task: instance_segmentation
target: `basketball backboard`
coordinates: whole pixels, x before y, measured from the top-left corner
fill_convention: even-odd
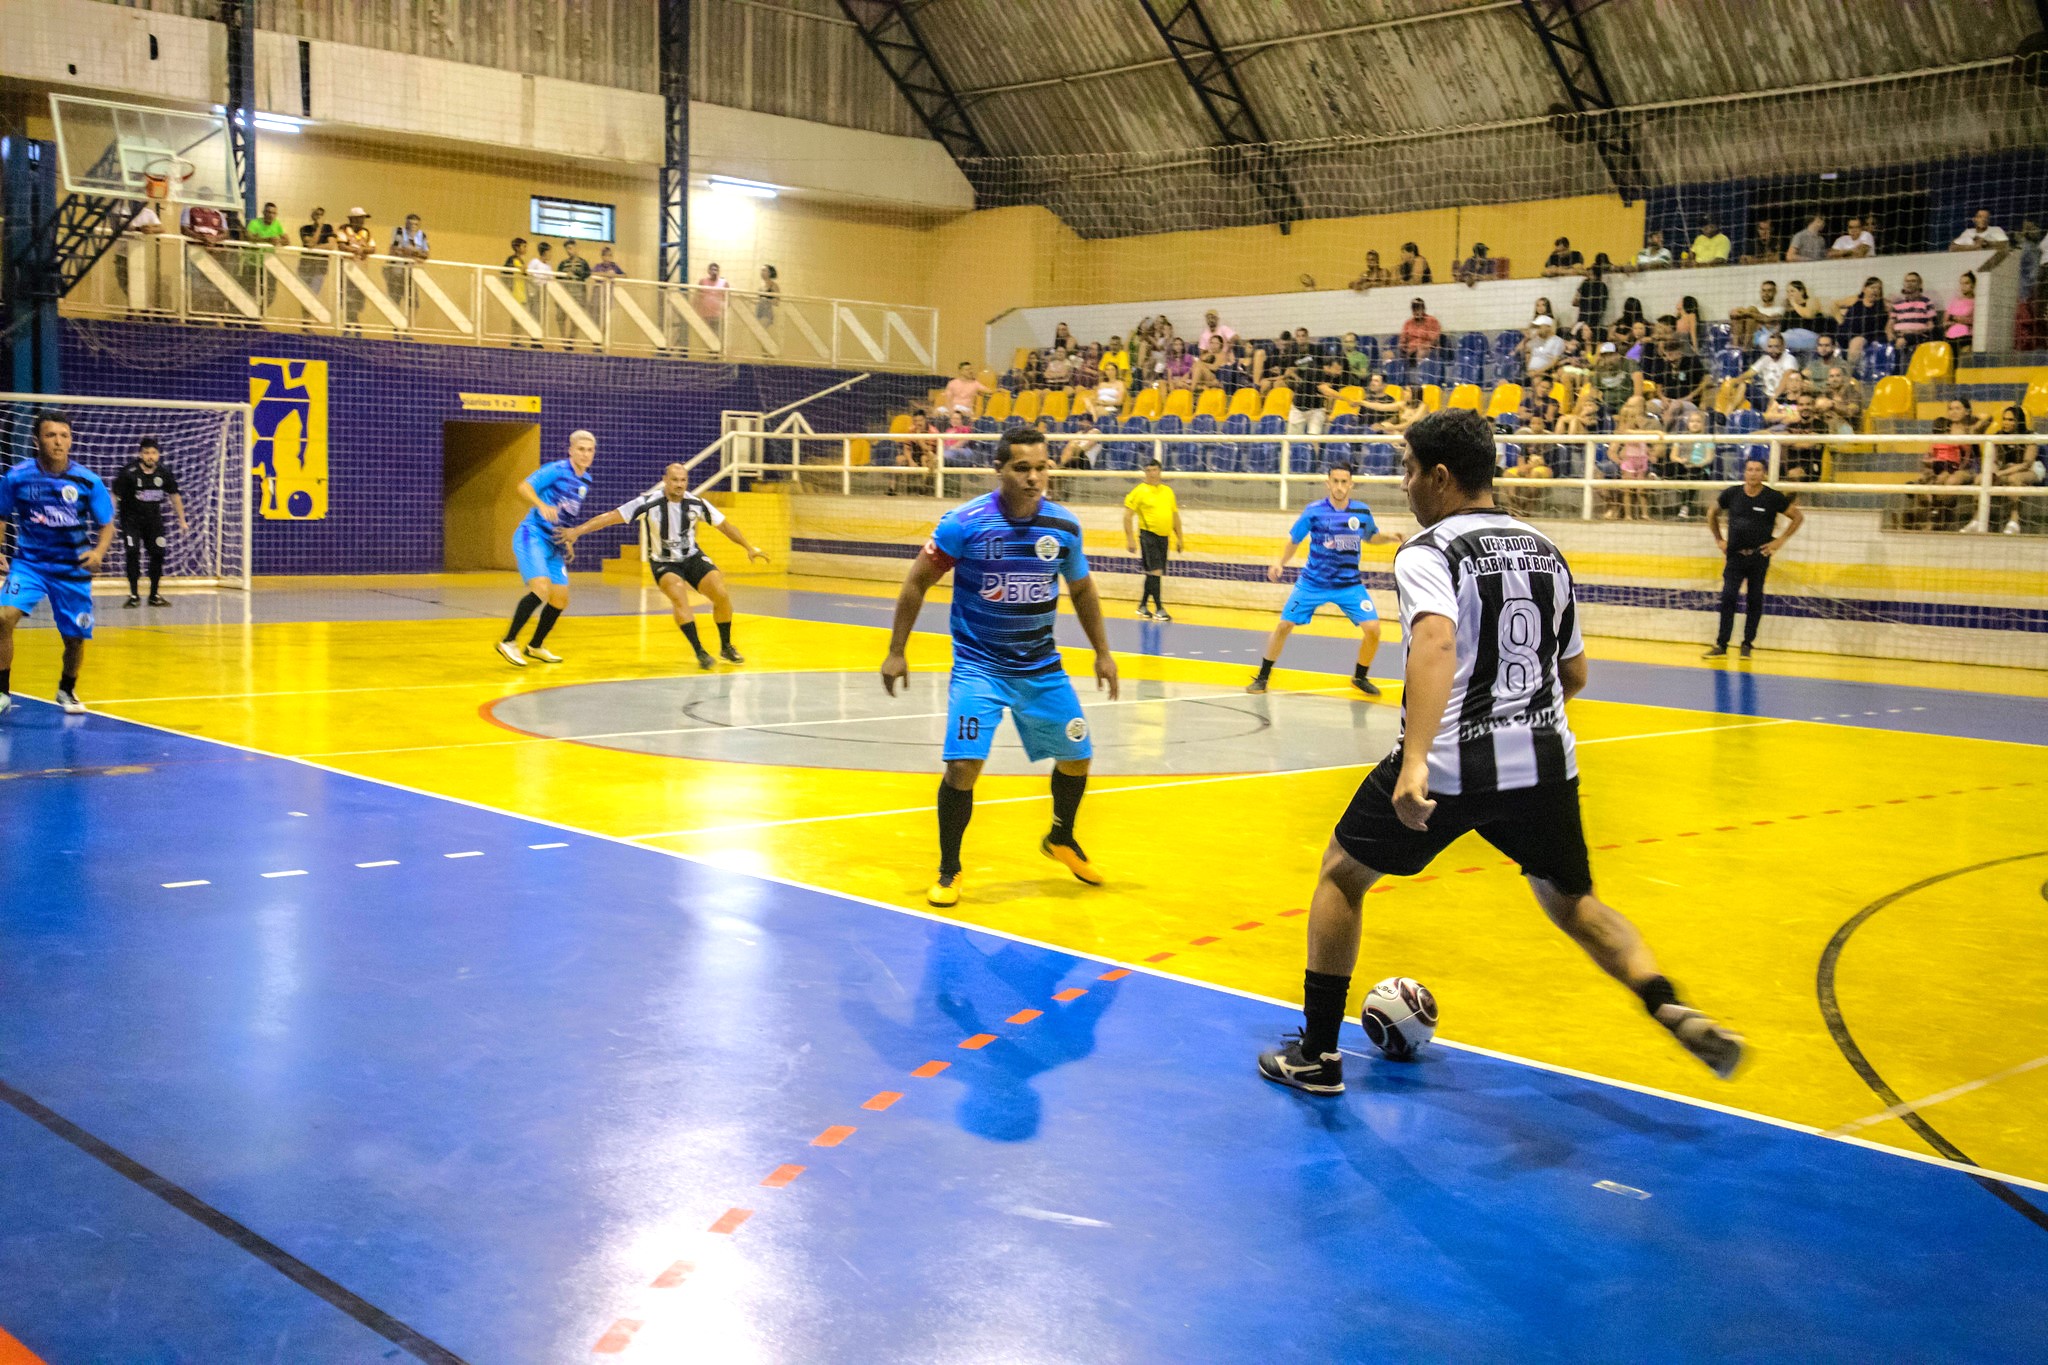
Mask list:
[[[71,193],[138,199],[150,197],[149,182],[153,175],[167,179],[167,197],[183,206],[203,205],[224,209],[240,209],[241,199],[225,115],[51,94],[50,101],[62,188]]]

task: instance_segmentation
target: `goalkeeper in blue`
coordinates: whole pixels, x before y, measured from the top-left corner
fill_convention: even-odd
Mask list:
[[[1070,512],[1044,497],[1052,466],[1043,432],[1022,426],[1005,432],[995,446],[997,489],[946,513],[914,562],[897,598],[890,648],[880,673],[891,696],[908,675],[906,649],[927,593],[950,571],[956,575],[949,619],[954,653],[942,756],[946,767],[937,798],[940,851],[938,878],[927,893],[928,904],[944,909],[958,904],[962,889],[961,844],[973,810],[973,792],[1005,710],[1009,713],[1031,762],[1052,759],[1052,825],[1040,850],[1090,887],[1104,882],[1075,839],[1075,824],[1090,768],[1093,744],[1077,692],[1064,671],[1054,636],[1061,578],[1065,579],[1076,617],[1093,648],[1096,685],[1116,700],[1119,676],[1107,639],[1099,598],[1083,551],[1081,526]]]

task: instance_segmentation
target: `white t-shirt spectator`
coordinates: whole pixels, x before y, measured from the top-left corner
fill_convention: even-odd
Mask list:
[[[1560,335],[1554,334],[1549,337],[1532,338],[1529,343],[1526,370],[1532,376],[1548,373],[1564,355],[1565,339]]]
[[[1766,398],[1775,398],[1785,375],[1800,368],[1800,359],[1793,353],[1788,351],[1775,359],[1767,354],[1758,358],[1753,367],[1757,380]]]
[[[1672,254],[1667,247],[1655,247],[1645,246],[1638,254],[1636,261],[1637,267],[1669,267],[1672,263]]]
[[[1955,246],[1967,249],[1983,248],[1987,249],[2008,246],[2008,236],[2004,230],[1994,225],[1986,228],[1981,232],[1973,225],[1966,227],[1954,241]]]
[[[1227,324],[1219,323],[1214,329],[1205,328],[1198,339],[1197,350],[1206,350],[1214,343],[1226,340],[1235,340],[1239,334]]]
[[[1838,237],[1833,244],[1832,250],[1838,252],[1851,252],[1859,248],[1866,248],[1874,254],[1875,250],[1874,236],[1867,229],[1854,235],[1844,234]]]
[[[553,278],[556,273],[555,267],[545,260],[537,256],[527,262],[526,271],[529,276],[537,280],[542,281]]]

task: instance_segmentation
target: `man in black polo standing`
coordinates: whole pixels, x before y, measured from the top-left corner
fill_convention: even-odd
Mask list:
[[[1772,558],[1799,529],[1804,516],[1791,497],[1765,485],[1766,461],[1752,457],[1745,462],[1743,483],[1725,488],[1716,505],[1709,509],[1709,528],[1725,557],[1717,641],[1702,657],[1725,658],[1731,637],[1738,593],[1747,585],[1746,619],[1740,657],[1750,659],[1763,612],[1765,578]],[[1782,536],[1776,531],[1780,516],[1787,522]]]

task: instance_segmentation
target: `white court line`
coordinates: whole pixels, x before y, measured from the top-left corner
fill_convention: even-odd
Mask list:
[[[202,879],[167,882],[159,884],[165,889],[178,889],[210,885],[210,881]]]
[[[2048,1055],[2043,1055],[1978,1079],[1962,1083],[1917,1100],[1903,1102],[1867,1116],[1825,1131],[1824,1136],[1838,1137],[1928,1108],[1999,1082],[2048,1065]]]
[[[930,813],[930,803],[914,807],[859,811],[817,816],[750,822],[618,836],[635,841],[753,830],[876,817]],[[1371,768],[1382,760],[1377,758],[1361,762],[1294,769],[1203,776],[1165,781],[1092,788],[1090,795],[1097,798],[1133,792]],[[1783,720],[1767,720],[1576,741],[1580,744],[1618,742],[1785,724]],[[1041,794],[1009,798],[977,799],[976,807],[1046,800]]]
[[[484,856],[483,851],[479,850],[451,852],[441,855],[446,859],[464,859]]]
[[[544,850],[565,848],[569,846],[566,842],[547,842],[530,844],[526,847],[532,850]]]
[[[365,783],[546,828],[699,865],[721,875],[743,877],[1016,942],[1080,961],[1119,968],[1137,974],[1270,1005],[1291,1015],[1299,1011],[1299,1003],[1164,971],[1154,964],[1130,962],[940,914],[930,909],[894,904],[765,872],[740,872],[676,850],[632,842],[627,837],[599,833],[543,817],[519,813],[385,779],[328,767],[300,757],[274,754],[244,744],[123,717],[111,717],[140,728],[277,761],[299,764],[325,774]],[[1451,1049],[1730,1116],[1961,1174],[1987,1177],[2011,1185],[2048,1194],[2046,1182],[1847,1135],[1830,1134],[1817,1127],[1707,1100],[1440,1037],[1434,1041]],[[1355,1020],[1346,1020],[1346,1027],[1363,1030]]]
[[[400,865],[398,860],[386,859],[373,861],[359,862],[354,865],[358,868],[367,869]]]
[[[296,877],[310,875],[303,869],[273,871],[260,874],[264,879],[272,879]]]

